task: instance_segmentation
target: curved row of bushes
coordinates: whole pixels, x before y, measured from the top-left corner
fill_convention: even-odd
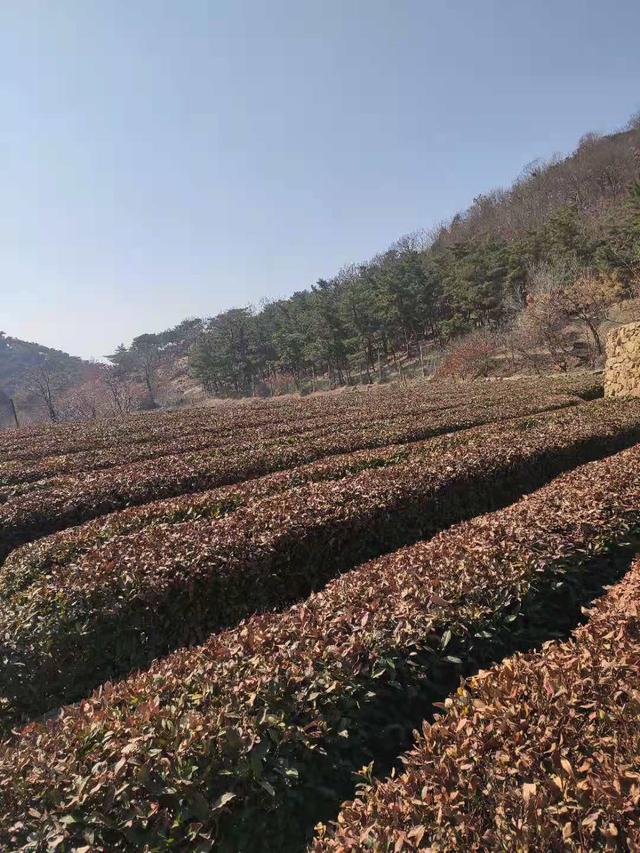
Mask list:
[[[414,723],[416,707],[422,709],[450,683],[451,673],[501,653],[513,643],[533,641],[576,607],[585,585],[606,582],[606,570],[588,571],[591,556],[608,553],[640,528],[640,445],[614,456],[576,469],[506,509],[453,527],[431,539],[362,565],[285,612],[257,615],[197,647],[181,650],[121,683],[108,686],[44,724],[32,724],[0,747],[0,845],[15,851],[54,848],[62,853],[86,846],[102,849],[207,849],[214,842],[220,850],[296,849],[322,811],[323,801],[333,807],[349,774],[383,750],[401,743]]]
[[[224,435],[238,428],[270,428],[274,423],[321,422],[331,417],[346,416],[370,406],[377,407],[382,401],[391,412],[403,413],[421,402],[441,401],[448,390],[455,398],[464,396],[450,383],[431,383],[420,382],[412,384],[410,393],[400,385],[376,386],[352,393],[301,399],[290,397],[267,400],[250,399],[217,401],[214,406],[190,408],[166,412],[137,413],[118,419],[101,419],[89,422],[39,425],[0,434],[0,458],[5,465],[13,466],[17,463],[35,463],[46,458],[105,452],[152,442],[161,445],[196,435],[205,428],[211,435]],[[574,395],[585,387],[584,380],[577,383],[554,383],[546,388],[546,394],[553,393]],[[544,384],[537,380],[525,380],[522,384],[531,388],[531,394],[545,394]],[[493,388],[479,385],[470,392],[474,395],[495,393]]]
[[[38,537],[125,507],[191,492],[198,492],[288,468],[335,454],[421,440],[432,436],[497,420],[503,420],[556,407],[572,406],[576,398],[555,395],[535,397],[524,393],[506,401],[498,395],[493,399],[482,398],[476,403],[453,410],[427,414],[423,419],[410,414],[387,421],[369,423],[355,427],[331,428],[315,437],[304,435],[226,446],[204,451],[172,455],[107,470],[50,479],[27,485],[29,490],[24,493],[10,492],[0,504],[0,558],[14,547]]]
[[[231,442],[284,438],[319,431],[318,418],[279,422],[270,418],[256,427],[247,424],[217,427],[205,422],[197,425],[189,424],[175,430],[177,434],[125,443],[123,437],[120,446],[112,445],[106,448],[79,451],[74,453],[52,455],[29,461],[15,460],[0,464],[0,499],[5,499],[9,496],[30,491],[30,484],[55,477],[110,469],[150,459],[207,449],[222,447]]]
[[[29,585],[39,576],[76,561],[90,550],[148,527],[159,528],[157,535],[162,536],[167,525],[202,519],[216,520],[239,508],[271,495],[279,494],[306,483],[336,480],[351,476],[366,470],[392,466],[410,458],[416,459],[439,452],[445,452],[466,438],[465,431],[451,435],[445,435],[424,441],[330,456],[314,462],[195,494],[189,493],[124,509],[96,518],[77,526],[64,529],[16,548],[8,555],[0,570],[0,596],[6,598]]]
[[[41,425],[0,433],[0,462],[24,461],[112,447],[119,448],[146,441],[167,442],[196,433],[202,428],[224,432],[237,427],[238,423],[253,427],[279,422],[316,418],[320,420],[383,404],[392,410],[401,411],[402,406],[415,406],[416,399],[428,402],[481,394],[497,394],[505,383],[478,383],[461,387],[453,383],[415,381],[405,387],[399,383],[372,386],[343,393],[301,398],[289,397],[261,400],[217,401],[215,406],[154,413],[139,413],[116,419],[101,419],[89,422]],[[527,387],[531,395],[537,396],[552,393],[574,395],[587,399],[602,395],[602,378],[589,374],[573,374],[565,377],[528,378],[508,383],[509,395]]]
[[[5,583],[0,625],[0,655],[5,662],[0,698],[10,711],[9,717],[30,716],[82,696],[106,679],[128,672],[183,644],[201,641],[211,632],[233,623],[252,612],[284,604],[306,595],[333,575],[375,555],[428,535],[453,522],[508,501],[567,467],[640,439],[640,404],[622,407],[599,404],[597,411],[589,406],[516,424],[461,433],[434,454],[416,452],[397,465],[363,472],[336,482],[314,482],[257,501],[220,520],[197,519],[143,529],[93,549],[74,561],[47,566],[48,571],[24,579],[11,593]]]
[[[31,716],[82,696],[103,681],[124,674],[181,645],[194,643],[254,612],[280,606],[305,596],[337,573],[378,554],[430,535],[451,523],[508,502],[577,463],[617,450],[640,439],[640,402],[626,405],[590,404],[558,414],[468,432],[435,453],[415,453],[397,465],[371,470],[334,482],[312,482],[250,504],[219,520],[197,519],[143,529],[93,549],[73,562],[58,564],[4,596],[0,620],[0,655],[5,661],[0,697],[14,717]]]
[[[445,714],[432,725],[425,724],[415,747],[404,757],[401,775],[363,790],[356,802],[346,803],[331,830],[321,826],[311,850],[316,852],[368,850],[377,853],[426,849],[441,851],[500,849],[504,850],[640,850],[640,690],[640,563],[637,559],[626,578],[611,590],[590,613],[590,621],[565,643],[552,642],[537,653],[516,656],[470,680],[445,702]]]
[[[387,467],[409,460],[417,461],[428,456],[447,453],[476,437],[476,432],[490,432],[497,429],[491,425],[439,436],[422,441],[334,455],[309,463],[256,478],[194,494],[189,493],[120,510],[36,540],[17,548],[7,557],[0,573],[0,595],[8,597],[28,585],[40,575],[55,571],[57,567],[76,561],[81,555],[114,539],[153,526],[172,524],[200,519],[216,519],[257,500],[307,483],[340,479],[366,470]],[[605,420],[616,428],[610,419],[616,407],[609,405],[604,410],[601,403],[576,412],[558,413],[549,416],[556,422],[571,425],[586,416],[596,422],[606,410]],[[635,416],[633,407],[619,406],[619,412],[630,413],[630,419],[617,422],[617,427],[626,428],[633,425]],[[547,414],[535,415],[525,426],[542,428],[547,421]],[[499,435],[506,428],[498,426]]]
[[[133,442],[125,435],[109,446],[63,454],[57,453],[31,460],[13,460],[0,463],[0,500],[29,491],[32,483],[58,476],[110,469],[149,459],[226,446],[231,443],[235,446],[251,443],[305,436],[320,437],[338,425],[342,432],[353,431],[380,421],[390,422],[408,415],[423,420],[433,415],[440,416],[447,410],[449,418],[454,409],[485,407],[494,400],[487,391],[481,390],[470,398],[454,391],[445,398],[442,394],[397,400],[385,400],[382,407],[376,399],[367,399],[367,406],[354,407],[345,420],[345,411],[328,410],[328,414],[312,413],[275,409],[258,417],[250,411],[241,414],[232,408],[233,418],[229,414],[223,419],[206,414],[211,410],[199,410],[200,416],[196,419],[191,413],[181,421],[175,419],[161,431],[155,426],[151,415],[147,419],[153,435]],[[576,403],[577,399],[570,395],[550,393],[536,396],[540,409],[557,408]]]
[[[238,405],[223,404],[209,408],[196,408],[165,412],[146,412],[131,414],[118,418],[107,418],[90,421],[40,424],[3,432],[0,436],[0,454],[4,462],[26,462],[52,456],[67,455],[120,446],[125,440],[130,444],[154,440],[162,441],[194,432],[205,423],[210,427],[223,429],[245,417],[259,424],[262,419],[271,420],[270,413],[248,401],[243,401]]]
[[[254,427],[272,424],[274,419],[293,420],[325,416],[329,407],[333,412],[346,411],[361,404],[361,397],[357,394],[336,396],[323,395],[327,402],[322,405],[316,404],[313,399],[288,397],[266,400],[257,399],[217,400],[210,406],[194,407],[168,411],[138,412],[117,418],[102,418],[90,421],[37,424],[0,434],[0,458],[7,461],[34,460],[53,455],[64,455],[150,441],[163,442],[197,432],[201,428],[224,431],[238,427],[238,423]],[[384,390],[392,404],[402,396],[396,388],[388,385]],[[578,393],[585,384],[586,376],[576,384],[569,382],[566,393]],[[416,388],[417,394],[421,395],[423,388]]]

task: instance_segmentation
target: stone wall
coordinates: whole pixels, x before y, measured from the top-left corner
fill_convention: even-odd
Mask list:
[[[622,326],[612,331],[607,338],[607,355],[604,386],[606,397],[640,396],[640,321]]]

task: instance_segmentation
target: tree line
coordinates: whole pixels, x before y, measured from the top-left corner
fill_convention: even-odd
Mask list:
[[[285,299],[266,301],[258,307],[237,307],[207,319],[191,318],[160,334],[142,334],[110,355],[110,364],[83,368],[81,379],[70,382],[59,357],[49,356],[33,368],[25,387],[41,398],[52,421],[74,414],[117,413],[158,405],[160,379],[181,359],[209,393],[219,396],[265,394],[316,389],[381,379],[387,367],[401,374],[403,364],[431,359],[433,353],[450,352],[449,365],[475,376],[485,373],[498,342],[513,359],[539,370],[543,364],[565,371],[575,344],[566,333],[567,323],[580,324],[591,359],[602,355],[599,326],[612,302],[632,294],[640,285],[640,116],[634,117],[624,131],[603,137],[587,134],[570,157],[529,164],[509,189],[492,191],[476,198],[470,208],[432,231],[403,238],[369,261],[345,267],[331,279],[323,279]]]
[[[266,302],[259,308],[232,308],[204,322],[190,353],[191,371],[213,395],[269,392],[289,384],[298,389],[316,387],[319,377],[325,377],[332,386],[375,379],[382,364],[419,356],[470,333],[519,330],[519,347],[533,349],[549,337],[542,313],[554,313],[558,322],[574,318],[585,324],[588,342],[592,334],[596,354],[603,348],[595,325],[604,315],[604,306],[631,293],[640,280],[640,119],[634,118],[626,131],[606,137],[587,134],[571,157],[531,164],[509,190],[478,197],[468,211],[430,233],[408,236],[368,262],[343,269],[333,279],[322,280],[286,299]],[[567,362],[556,343],[547,341],[560,367]],[[522,312],[529,321],[517,329]]]

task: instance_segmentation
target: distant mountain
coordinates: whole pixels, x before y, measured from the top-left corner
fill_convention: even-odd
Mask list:
[[[65,352],[9,336],[0,331],[0,427],[14,424],[9,399],[16,396],[20,402],[21,422],[41,419],[42,401],[35,389],[38,379],[55,374],[56,390],[70,387],[81,381],[90,364],[78,357],[72,356]]]
[[[72,356],[62,351],[46,347],[37,343],[24,341],[7,335],[0,331],[0,390],[10,396],[17,391],[23,389],[29,375],[30,371],[43,365],[48,361],[55,360],[57,364],[63,365],[69,372],[71,378],[80,375],[83,369],[88,363],[77,357]]]

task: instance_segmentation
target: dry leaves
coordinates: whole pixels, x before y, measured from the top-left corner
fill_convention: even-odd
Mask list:
[[[102,849],[203,849],[215,841],[234,849],[277,848],[282,828],[296,824],[330,768],[346,775],[362,766],[363,747],[375,740],[387,715],[393,721],[411,689],[436,676],[448,658],[472,656],[502,627],[535,604],[544,618],[552,588],[564,580],[578,582],[582,562],[591,554],[608,551],[640,528],[640,446],[568,473],[509,508],[458,525],[432,538],[362,565],[330,582],[325,589],[286,611],[255,616],[193,648],[180,650],[120,683],[107,686],[46,724],[33,724],[0,747],[0,845],[8,849],[44,849],[54,841],[63,852],[86,844]],[[416,787],[413,800],[426,803],[428,819],[403,820],[393,845],[427,847],[435,827],[444,834],[470,802],[483,802],[487,783],[507,785],[523,814],[545,796],[545,811],[561,806],[555,819],[565,845],[593,830],[611,844],[627,829],[605,805],[581,813],[586,829],[576,829],[572,811],[565,811],[565,791],[577,797],[582,782],[599,769],[618,736],[606,714],[621,706],[639,713],[633,678],[622,679],[616,663],[622,642],[614,626],[607,629],[609,649],[595,672],[605,685],[606,715],[602,719],[596,678],[586,676],[574,702],[569,667],[562,662],[537,679],[521,676],[522,657],[505,662],[497,683],[491,673],[477,681],[490,687],[448,699],[452,753],[438,752],[439,788]],[[579,756],[557,743],[559,734],[573,744],[573,727],[589,719],[595,748]],[[616,778],[626,798],[637,786],[634,750]],[[543,755],[527,753],[529,720],[547,734]],[[509,834],[511,801],[496,799],[495,822]],[[559,725],[554,708],[580,709]],[[366,820],[350,838],[356,846],[371,827]],[[482,829],[476,847],[491,847],[491,833]],[[393,809],[419,808],[401,797],[393,800]],[[486,739],[476,738],[476,727],[487,720]],[[515,821],[526,839],[530,824]],[[536,767],[549,768],[541,779]],[[542,716],[536,717],[539,692]]]
[[[338,457],[191,498],[118,513],[111,521],[110,537],[102,544],[106,524],[93,523],[17,551],[5,564],[0,584],[4,604],[0,616],[0,654],[6,663],[0,694],[8,723],[31,717],[83,696],[106,679],[123,675],[180,646],[201,642],[213,631],[232,625],[252,612],[283,606],[307,595],[336,574],[381,553],[433,534],[443,527],[516,498],[562,470],[640,439],[640,403],[620,404],[600,401],[508,423],[476,428],[420,443]]]
[[[579,851],[640,849],[640,695],[640,623],[636,612],[640,594],[640,563],[638,559],[626,577],[597,603],[586,626],[577,629],[569,642],[548,644],[541,652],[512,658],[479,677],[473,678],[456,694],[444,717],[426,728],[412,751],[404,757],[405,770],[399,777],[370,787],[358,800],[344,805],[336,826],[321,828],[311,849],[317,853],[366,849],[374,851],[429,849],[440,851],[503,849],[523,851],[556,850]],[[419,822],[424,830],[419,839],[406,830]]]

